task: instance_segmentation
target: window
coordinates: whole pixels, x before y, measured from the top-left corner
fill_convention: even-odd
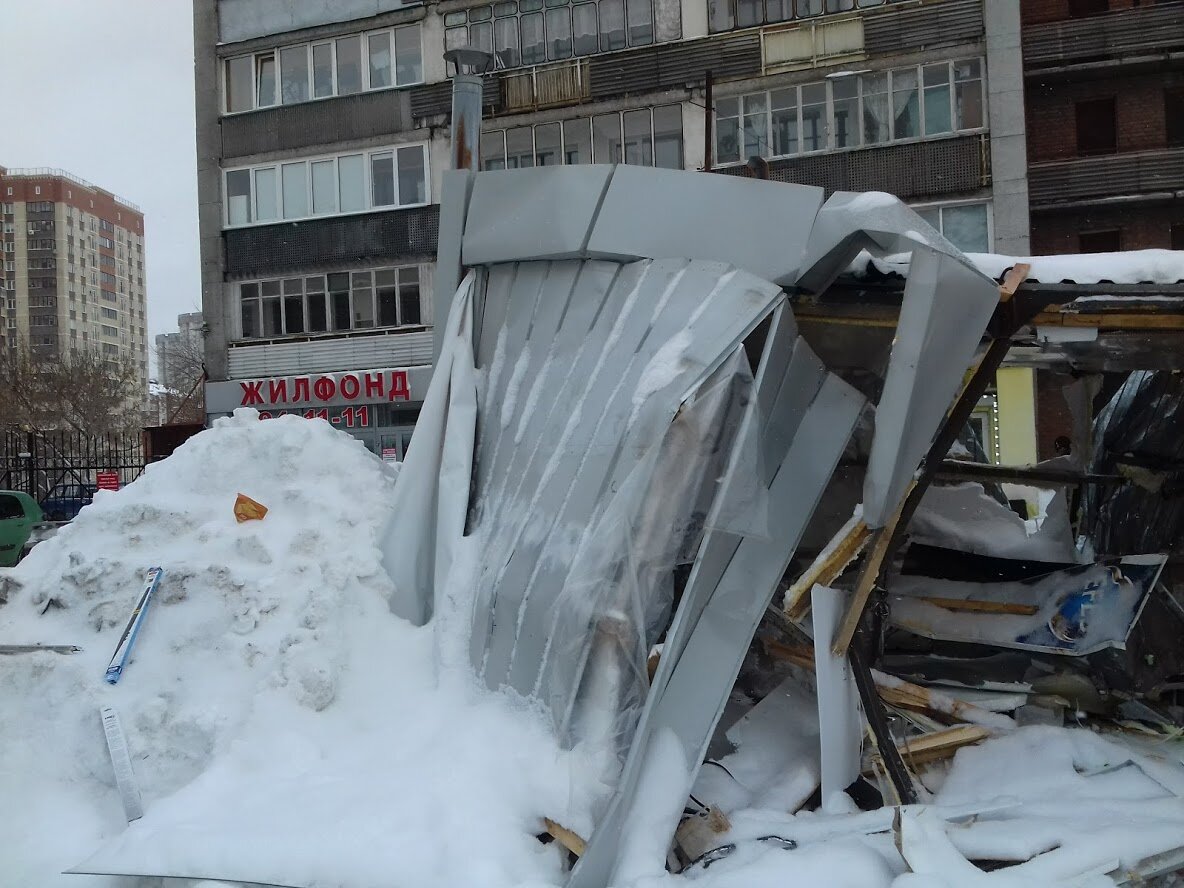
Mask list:
[[[991,250],[992,240],[990,229],[990,215],[987,203],[965,203],[940,206],[915,207],[915,211],[928,223],[954,245],[965,252],[987,253]]]
[[[336,157],[295,161],[247,169],[225,171],[227,210],[226,223],[229,227],[365,211],[371,209],[420,205],[430,202],[426,144],[416,144]]]
[[[336,52],[336,75],[338,95],[347,95],[360,92],[362,88],[361,41],[360,35],[338,39],[335,44]]]
[[[654,18],[651,0],[512,0],[501,0],[493,4],[445,14],[445,48],[471,46],[493,52],[498,69],[537,64],[654,43]]]
[[[417,266],[397,267],[243,283],[239,285],[240,303],[240,332],[243,339],[388,327],[423,325],[425,316],[421,299],[421,269]]]
[[[1071,18],[1076,18],[1087,17],[1107,12],[1109,9],[1109,4],[1108,0],[1069,0],[1069,14]]]
[[[683,169],[682,109],[679,104],[600,115],[508,130],[493,130],[482,133],[480,147],[482,169],[489,170],[559,164],[622,163]]]
[[[1171,224],[1170,229],[1170,249],[1175,250],[1184,250],[1184,222]]]
[[[272,106],[354,94],[366,90],[403,86],[423,82],[423,68],[420,24],[415,24],[359,35],[353,35],[312,43],[297,44],[225,60],[223,68],[225,113],[236,113]]]
[[[307,101],[310,97],[308,45],[283,48],[280,52],[281,96],[283,105]]]
[[[1117,135],[1115,101],[1114,97],[1075,102],[1077,151],[1079,155],[1091,155],[1115,153],[1117,149]]]
[[[1116,252],[1121,251],[1121,230],[1111,230],[1088,232],[1082,232],[1078,233],[1079,252],[1086,253]]]
[[[1169,147],[1184,147],[1184,89],[1176,89],[1172,90],[1165,90],[1164,97],[1166,132],[1167,143]]]
[[[256,102],[258,107],[266,107],[276,104],[276,85],[275,58],[273,53],[255,55],[256,69]]]
[[[830,78],[826,81],[715,100],[716,161],[721,164],[742,163],[753,157],[786,157],[806,152],[855,148],[917,138],[933,138],[984,126],[982,60],[972,59]]]

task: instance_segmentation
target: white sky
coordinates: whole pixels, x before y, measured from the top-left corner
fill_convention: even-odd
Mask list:
[[[6,85],[0,107],[8,124],[0,129],[0,165],[11,167],[58,167],[139,205],[145,214],[149,348],[153,351],[154,334],[175,330],[177,314],[200,310],[191,0],[0,0],[0,83]]]

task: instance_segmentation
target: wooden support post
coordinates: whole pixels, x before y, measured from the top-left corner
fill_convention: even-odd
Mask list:
[[[913,804],[917,802],[917,794],[908,771],[898,751],[887,721],[887,717],[877,692],[868,662],[858,644],[851,647],[848,656],[854,678],[863,704],[865,716],[873,733],[887,772],[899,797],[901,804]]]

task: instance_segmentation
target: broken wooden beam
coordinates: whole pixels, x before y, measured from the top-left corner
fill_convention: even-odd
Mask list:
[[[856,632],[866,604],[882,572],[883,563],[889,551],[897,524],[901,517],[904,504],[908,499],[907,495],[892,517],[884,526],[875,530],[872,534],[870,546],[856,579],[853,595],[832,647],[832,652],[838,657],[846,653]]]
[[[543,822],[546,832],[552,836],[560,845],[578,857],[583,855],[586,849],[587,842],[576,833],[549,818],[544,817]]]
[[[1004,466],[947,459],[941,463],[935,474],[936,479],[951,481],[968,481],[992,483],[1027,483],[1037,485],[1043,484],[1073,486],[1084,484],[1117,486],[1127,483],[1127,479],[1120,475],[1109,475],[1086,473],[1030,466]]]
[[[791,619],[800,620],[809,609],[810,592],[814,585],[830,586],[863,550],[872,531],[860,518],[853,516],[793,584],[785,595],[784,610]]]
[[[897,750],[905,760],[916,765],[925,764],[951,757],[962,747],[975,744],[991,736],[991,732],[987,728],[977,725],[961,725],[917,737],[911,738],[897,745]]]
[[[1025,616],[1031,616],[1037,614],[1040,610],[1039,606],[1007,602],[999,602],[970,599],[963,599],[923,596],[910,596],[909,600],[922,602],[952,611]]]

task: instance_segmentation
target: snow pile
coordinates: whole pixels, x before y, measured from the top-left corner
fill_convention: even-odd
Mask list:
[[[97,869],[146,866],[149,871],[296,884],[381,884],[393,870],[417,875],[408,884],[514,884],[530,878],[558,880],[559,854],[533,838],[543,814],[587,832],[586,808],[569,798],[578,756],[557,750],[542,719],[506,698],[478,691],[465,674],[436,673],[431,630],[411,628],[388,611],[389,580],[380,568],[374,539],[387,517],[395,473],[356,441],[323,423],[288,416],[260,423],[253,411],[241,411],[198,436],[119,493],[99,492],[93,505],[12,571],[0,572],[9,600],[0,610],[0,644],[75,644],[81,653],[0,655],[0,798],[22,801],[0,833],[0,886],[133,885],[136,881],[58,874],[104,848],[91,863]],[[120,711],[147,815],[126,829],[97,711],[106,704]],[[102,676],[149,567],[159,563],[165,574],[124,677],[115,687]],[[240,490],[270,508],[265,520],[236,524],[231,507]]]
[[[1000,281],[1006,271],[1021,262],[1032,266],[1026,279],[1046,283],[1072,282],[1079,284],[1113,283],[1118,284],[1171,284],[1184,282],[1184,251],[1149,249],[1123,252],[1022,257],[987,253],[966,253],[966,257],[981,273]],[[881,274],[897,274],[907,277],[911,258],[910,254],[897,254],[874,258],[868,251],[861,251],[847,268],[847,272],[862,277],[874,269]]]

